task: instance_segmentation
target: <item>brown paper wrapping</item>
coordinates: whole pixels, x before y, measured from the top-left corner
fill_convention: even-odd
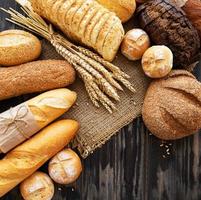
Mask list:
[[[8,152],[10,150],[16,146],[29,138],[34,134],[40,129],[38,126],[36,121],[33,115],[26,103],[23,103],[19,105],[4,112],[0,114],[0,151],[4,153]]]

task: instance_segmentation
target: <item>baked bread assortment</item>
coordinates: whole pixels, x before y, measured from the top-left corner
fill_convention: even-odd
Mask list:
[[[82,171],[82,165],[81,161],[79,157],[74,151],[69,148],[67,149],[65,149],[54,156],[50,161],[48,167],[49,174],[52,179],[57,183],[62,184],[69,184],[74,182],[80,175]]]
[[[0,66],[6,66],[17,65],[32,61],[38,58],[41,53],[41,44],[38,38],[31,34],[27,32],[20,30],[8,30],[0,32]]]
[[[196,30],[187,17],[179,6],[167,0],[161,0],[149,1],[138,7],[137,15],[142,29],[134,27],[124,36],[124,29],[121,22],[125,22],[133,16],[136,8],[135,0],[33,0],[29,2],[25,0],[22,5],[26,13],[26,17],[13,10],[6,11],[11,15],[12,22],[39,34],[49,41],[55,49],[66,61],[60,60],[45,60],[34,61],[41,54],[41,43],[36,37],[25,31],[15,30],[4,31],[0,33],[0,65],[9,67],[0,67],[0,100],[31,93],[55,89],[41,94],[0,114],[0,153],[8,153],[0,162],[0,198],[5,194],[20,183],[20,190],[24,200],[51,200],[54,194],[54,182],[60,184],[71,184],[78,179],[83,169],[82,163],[78,155],[69,148],[63,149],[74,137],[79,128],[79,122],[69,119],[52,122],[70,109],[77,99],[77,94],[69,89],[63,88],[75,82],[75,69],[83,80],[91,101],[98,107],[100,102],[111,114],[116,108],[110,97],[119,102],[118,90],[123,90],[119,82],[133,92],[135,90],[131,83],[126,79],[130,77],[118,67],[110,63],[114,59],[121,43],[121,53],[131,61],[141,60],[142,68],[147,76],[151,78],[157,78],[150,84],[145,97],[142,112],[144,123],[151,132],[160,139],[167,140],[179,139],[192,134],[201,128],[201,85],[191,73],[184,70],[172,70],[174,60],[174,67],[184,67],[198,59],[200,41]],[[103,58],[85,48],[72,43],[59,33],[54,31],[51,24],[47,24],[41,17],[43,17],[60,29],[71,39],[75,42],[92,48],[100,54]],[[49,176],[42,172],[36,171],[49,160],[48,168]],[[184,11],[189,4],[182,7]],[[195,0],[188,0],[191,4]],[[141,3],[145,0],[136,0]],[[199,26],[193,23],[198,30]],[[159,45],[150,46],[154,43]]]
[[[26,179],[20,184],[20,191],[24,200],[51,200],[54,194],[54,185],[52,181],[48,175],[42,172],[36,171],[38,172],[36,172]]]
[[[43,60],[39,61],[35,61],[20,65],[7,68],[4,67],[0,68],[0,78],[1,76],[0,83],[1,87],[0,92],[0,100],[7,99],[13,97],[36,92],[42,92],[47,90],[65,87],[71,84],[75,81],[75,71],[71,65],[67,62],[62,60]]]
[[[128,21],[133,15],[135,11],[136,7],[136,1],[134,0],[102,0],[95,0],[105,7],[115,13],[121,19],[122,23],[124,23]]]
[[[200,42],[198,33],[189,20],[186,16],[182,9],[176,6],[175,4],[168,0],[155,0],[153,1],[149,1],[143,4],[138,8],[137,13],[140,25],[148,34],[153,42],[158,45],[165,45],[170,48],[174,55],[174,66],[180,68],[184,68],[196,61],[199,60],[199,54]]]
[[[52,124],[45,128],[36,135],[21,145],[17,147],[7,154],[0,162],[0,197],[1,197],[21,182],[25,179],[31,175],[53,156],[60,151],[73,139],[75,135],[78,130],[79,126],[78,122],[71,120],[60,120]]]
[[[147,127],[153,134],[161,139],[166,140],[173,140],[182,138],[190,135],[194,133],[201,128],[201,111],[200,107],[201,101],[201,83],[197,81],[195,77],[190,73],[186,71],[182,70],[175,70],[170,73],[168,77],[158,80],[152,82],[147,91],[144,102],[143,106],[142,115],[144,122]]]
[[[7,152],[33,135],[57,118],[63,114],[68,111],[68,110],[75,102],[77,97],[76,93],[67,89],[57,89],[50,91],[46,92],[27,101],[23,103],[0,114],[0,152],[6,153]]]
[[[107,60],[112,61],[115,57],[124,35],[124,30],[120,20],[113,12],[111,12],[95,1],[93,0],[70,0],[60,1],[54,0],[50,1],[36,0],[31,0],[32,6],[35,11],[40,15],[45,18],[60,28],[67,36],[75,41],[91,47],[95,50]]]

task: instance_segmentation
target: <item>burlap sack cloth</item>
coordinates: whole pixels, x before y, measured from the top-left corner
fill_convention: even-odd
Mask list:
[[[141,110],[143,101],[147,86],[149,81],[145,76],[142,70],[141,66],[139,62],[132,62],[127,60],[124,56],[119,53],[116,58],[114,62],[119,67],[128,74],[131,76],[130,80],[133,84],[136,90],[135,94],[129,91],[124,87],[124,92],[119,92],[121,98],[121,102],[117,104],[118,111],[116,111],[112,114],[110,114],[103,107],[99,108],[94,107],[90,101],[85,89],[83,82],[78,77],[76,81],[72,86],[68,87],[77,92],[78,96],[77,104],[61,117],[74,119],[80,122],[81,127],[77,136],[73,143],[78,149],[82,157],[85,158],[97,148],[102,146],[112,136],[119,130],[126,125],[130,123],[137,117],[141,114]],[[44,40],[43,43],[43,53],[41,59],[63,59],[56,52],[52,46],[48,42]],[[125,26],[126,30],[133,28],[132,21]]]

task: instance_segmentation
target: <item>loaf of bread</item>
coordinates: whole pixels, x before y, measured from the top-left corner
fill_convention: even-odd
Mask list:
[[[0,32],[0,66],[8,66],[17,65],[32,61],[38,58],[41,52],[41,44],[38,38],[37,38],[33,35],[27,32],[20,30],[6,30],[8,31],[4,31]]]
[[[1,85],[0,94],[0,100],[6,99],[24,94],[46,91],[47,90],[65,87],[73,83],[75,79],[75,71],[72,66],[65,61],[59,60],[45,60],[41,61],[35,61],[17,66],[6,68],[0,68],[0,87]]]
[[[182,138],[186,136],[190,135],[194,133],[201,128],[201,83],[197,81],[195,77],[190,73],[186,71],[182,70],[175,70],[170,73],[168,77],[158,80],[152,82],[147,91],[145,98],[142,112],[142,116],[146,126],[154,135],[162,139],[167,140],[172,140]]]
[[[50,161],[48,167],[49,174],[52,179],[57,183],[62,184],[70,184],[76,181],[77,179],[80,175],[82,171],[82,165],[81,161],[79,157],[74,151],[69,148],[67,149],[65,149],[55,155]]]
[[[48,1],[40,0],[31,0],[32,6],[33,8],[38,14],[47,19],[52,23],[59,27],[68,37],[78,42],[93,48],[95,50],[105,59],[109,61],[113,60],[117,52],[123,38],[124,30],[120,20],[114,13],[108,10],[94,0],[52,0]]]
[[[31,175],[39,168],[48,160],[65,147],[71,140],[75,135],[79,127],[78,123],[73,120],[62,120],[54,123],[45,128],[40,132],[29,140],[17,147],[6,155],[0,162],[0,198],[25,179]]]
[[[135,11],[136,7],[136,1],[134,0],[95,0],[97,1],[102,5],[113,12],[121,19],[122,23],[127,22],[133,15]]]
[[[27,139],[64,113],[73,105],[77,97],[76,93],[67,89],[58,89],[46,92],[15,107],[8,110],[0,114],[0,152],[6,153],[7,152]]]
[[[54,194],[54,185],[52,181],[48,175],[42,172],[36,171],[38,172],[36,172],[26,179],[20,184],[20,191],[22,196],[24,200],[50,200],[53,198]]]

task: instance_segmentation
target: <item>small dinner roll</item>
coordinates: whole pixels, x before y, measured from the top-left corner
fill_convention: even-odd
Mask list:
[[[141,29],[137,28],[136,28],[127,32],[124,38],[121,46],[121,50],[122,54],[130,60],[134,60],[133,61],[141,59],[141,58],[146,50],[150,47],[150,42],[149,37],[146,32]]]
[[[167,47],[163,45],[155,45],[157,46],[153,46],[148,49],[147,49],[142,58],[142,66],[144,71],[146,75],[152,78],[161,78],[167,75],[171,70],[173,66],[173,55],[171,50]]]
[[[62,184],[69,184],[75,181],[80,175],[82,171],[82,164],[80,159],[78,155],[72,150],[68,148],[60,152],[53,157],[49,163],[49,164],[48,168],[50,177],[57,183]]]
[[[52,181],[48,175],[42,172],[35,172],[35,173],[23,181],[20,186],[20,190],[21,194],[24,199],[25,200],[50,200],[53,198],[54,192],[54,185]]]

